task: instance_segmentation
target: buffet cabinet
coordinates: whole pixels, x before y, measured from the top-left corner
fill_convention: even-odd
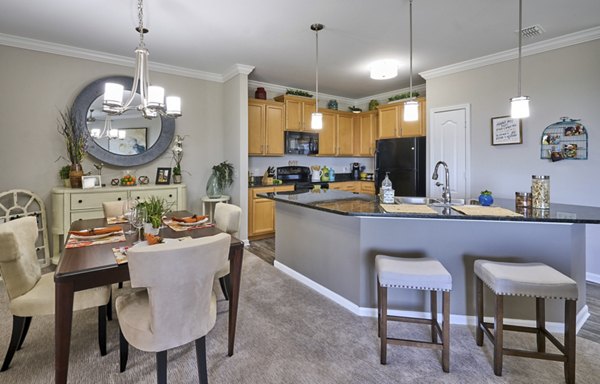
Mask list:
[[[79,220],[104,217],[102,203],[110,201],[120,201],[128,199],[141,200],[154,196],[165,199],[171,206],[171,210],[183,210],[187,209],[186,185],[182,184],[175,185],[165,185],[123,186],[83,189],[56,187],[52,189],[52,227],[53,251],[52,262],[57,264],[62,244],[60,236],[64,236],[68,232],[72,222]]]

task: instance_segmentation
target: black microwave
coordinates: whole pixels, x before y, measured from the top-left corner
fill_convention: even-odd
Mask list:
[[[318,154],[318,145],[319,137],[318,133],[301,132],[297,132],[285,131],[285,154],[298,154],[303,155]]]

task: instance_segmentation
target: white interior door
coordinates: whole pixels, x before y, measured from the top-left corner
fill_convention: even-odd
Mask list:
[[[469,167],[470,155],[470,109],[468,104],[459,106],[436,108],[430,110],[429,143],[429,175],[433,174],[436,163],[441,160],[446,162],[449,168],[449,181],[452,198],[468,198],[470,194],[470,171]],[[442,188],[435,185],[435,181],[430,178],[428,196],[441,197]],[[439,176],[437,181],[445,183],[443,170],[438,170]]]

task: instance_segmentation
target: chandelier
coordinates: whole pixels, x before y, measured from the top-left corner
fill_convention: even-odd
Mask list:
[[[98,139],[104,138],[115,139],[125,139],[126,135],[126,131],[112,128],[111,119],[111,115],[106,115],[106,120],[105,118],[103,129],[98,128],[94,128],[90,129],[90,137]],[[96,121],[95,117],[93,121]],[[90,122],[90,120],[87,121]]]
[[[160,115],[177,118],[181,115],[181,101],[179,97],[173,96],[167,96],[165,104],[164,88],[150,84],[149,78],[148,59],[149,53],[144,44],[144,34],[149,31],[143,27],[143,0],[138,0],[138,26],[135,30],[139,32],[139,44],[135,51],[136,58],[134,78],[130,96],[124,104],[123,101],[124,89],[123,85],[114,83],[106,83],[105,88],[103,106],[103,111],[112,115],[119,115],[129,110],[139,110],[145,118],[151,119]],[[137,92],[141,97],[141,104],[134,106],[131,105]]]

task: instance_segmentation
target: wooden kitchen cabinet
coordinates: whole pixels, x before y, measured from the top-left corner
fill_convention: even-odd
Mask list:
[[[285,120],[284,107],[283,103],[265,100],[249,99],[248,106],[248,154],[251,156],[284,156],[284,126]]]
[[[323,126],[322,130],[318,131],[319,135],[319,147],[318,156],[335,156],[337,153],[336,149],[337,145],[337,131],[336,133],[337,126],[336,113],[330,110],[320,110],[323,116]]]
[[[403,115],[404,103],[401,101],[399,102],[378,107],[378,139],[405,137],[426,136],[426,102],[424,98],[418,98],[416,99],[419,103],[419,120],[414,122],[407,122],[403,121]]]
[[[354,137],[354,150],[353,152],[354,156],[374,156],[375,148],[375,142],[377,138],[377,111],[371,111],[363,113],[353,119],[354,127],[353,126]]]
[[[338,112],[336,117],[337,117],[336,123],[337,127],[336,132],[336,139],[337,143],[336,150],[336,155],[341,156],[353,156],[354,152],[353,127],[353,120],[354,114],[350,113],[342,112]]]
[[[275,201],[257,196],[259,194],[273,192],[294,191],[294,185],[286,185],[284,186],[273,186],[257,187],[249,189],[249,197],[248,234],[249,239],[254,240],[271,236],[275,233]]]
[[[375,195],[375,185],[373,181],[360,181],[360,193],[366,194]]]
[[[343,182],[339,182],[329,183],[329,189],[334,190],[341,190],[353,192],[359,192],[360,190],[359,182],[355,181],[345,181]]]
[[[311,114],[315,111],[316,101],[309,98],[291,95],[281,95],[274,98],[274,100],[284,103],[285,111],[285,120],[284,129],[290,131],[311,131]]]

